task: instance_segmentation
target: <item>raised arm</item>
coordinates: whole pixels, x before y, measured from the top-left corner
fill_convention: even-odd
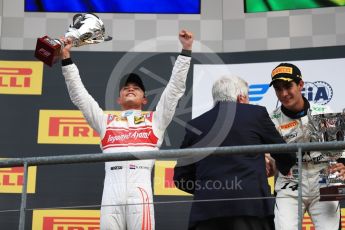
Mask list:
[[[93,98],[87,91],[84,86],[81,80],[77,66],[73,63],[71,58],[70,51],[72,44],[71,40],[65,39],[66,44],[62,51],[61,55],[62,61],[62,73],[65,79],[69,95],[74,105],[76,105],[83,114],[85,118],[91,127],[98,132],[101,138],[104,136],[106,115],[104,114],[102,109],[100,108],[98,104]]]
[[[188,72],[190,65],[192,48],[193,40],[193,34],[183,29],[179,34],[179,39],[182,45],[183,49],[181,53],[178,57],[175,63],[173,68],[171,77],[166,87],[163,92],[159,101],[156,107],[156,111],[154,113],[154,125],[159,131],[164,132],[167,127],[173,118],[178,101],[183,95],[185,91],[186,87],[186,80]]]

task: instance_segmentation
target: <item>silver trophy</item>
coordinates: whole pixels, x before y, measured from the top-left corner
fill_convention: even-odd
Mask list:
[[[64,37],[72,39],[72,43],[74,47],[83,46],[83,45],[99,43],[106,41],[112,40],[112,38],[105,35],[105,29],[104,25],[102,21],[97,15],[90,13],[86,13],[84,14],[78,14],[74,15],[72,23],[67,30]],[[35,53],[35,57],[47,64],[47,65],[52,66],[59,58],[62,48],[63,50],[64,42],[59,39],[53,39],[47,36],[43,36],[45,37],[38,38],[37,41]]]
[[[105,28],[103,23],[101,19],[96,15],[91,13],[85,14],[78,14],[74,15],[73,20],[73,24],[70,25],[64,37],[72,38],[73,42],[73,46],[77,47],[83,45],[99,43],[113,39],[109,36],[105,37]]]
[[[309,122],[307,127],[309,136],[311,142],[325,142],[340,141],[344,141],[345,125],[345,112],[341,113],[329,113],[325,114],[313,115],[308,114]],[[321,154],[323,159],[328,162],[327,166],[320,171],[320,180],[326,184],[326,187],[320,188],[320,201],[327,201],[345,199],[345,186],[343,180],[340,179],[337,172],[331,174],[329,168],[333,165],[337,163],[337,159],[342,156],[343,152],[342,150],[332,150],[330,151],[322,151]]]

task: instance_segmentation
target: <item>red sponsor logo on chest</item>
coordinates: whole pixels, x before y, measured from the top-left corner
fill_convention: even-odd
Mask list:
[[[105,136],[102,141],[103,149],[118,146],[116,147],[133,146],[150,146],[154,147],[157,143],[158,139],[153,133],[152,128],[151,126],[144,126],[146,127],[134,128],[108,128],[106,132]]]
[[[289,129],[294,127],[298,125],[298,122],[297,121],[293,121],[282,125],[280,125],[280,129],[284,130],[285,129]]]

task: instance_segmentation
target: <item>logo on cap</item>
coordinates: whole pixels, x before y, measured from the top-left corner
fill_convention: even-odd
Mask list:
[[[278,74],[291,74],[293,73],[293,69],[291,67],[281,66],[273,70],[272,74],[272,78]]]
[[[297,82],[302,78],[301,73],[298,67],[292,64],[288,63],[281,63],[273,70],[271,75],[272,79],[270,86],[272,85],[274,81],[279,80],[290,82],[291,81],[295,81]]]

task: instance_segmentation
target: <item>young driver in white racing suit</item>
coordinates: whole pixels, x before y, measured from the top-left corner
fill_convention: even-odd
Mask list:
[[[121,115],[105,114],[98,104],[87,91],[82,83],[77,67],[70,58],[71,40],[65,39],[66,44],[62,53],[62,70],[72,102],[78,107],[91,127],[100,134],[102,153],[115,152],[132,152],[150,150],[158,150],[163,140],[165,130],[173,118],[178,101],[183,96],[186,87],[185,83],[190,64],[193,39],[192,33],[182,30],[178,36],[183,47],[182,53],[178,56],[173,69],[171,77],[158,103],[154,112],[144,113],[141,108],[148,102],[145,96],[145,88],[139,76],[133,73],[126,75],[121,81],[119,97],[117,101],[123,110]],[[133,161],[105,162],[105,176],[101,212],[101,230],[129,229],[134,230],[151,230],[155,228],[151,179],[151,172],[155,160],[137,160]]]
[[[332,112],[327,106],[309,103],[307,99],[301,94],[304,84],[300,70],[295,65],[288,63],[281,63],[272,72],[272,81],[270,85],[273,85],[278,99],[283,104],[272,112],[271,118],[278,131],[287,143],[305,142],[309,142],[310,138],[307,135],[306,128],[308,121],[308,111],[313,115]],[[320,171],[328,167],[329,161],[319,152],[313,151],[303,153],[302,179],[303,213],[308,212],[314,224],[316,230],[336,230],[340,229],[340,209],[338,201],[319,201],[320,197],[319,189],[327,184],[320,177]],[[298,230],[298,166],[297,163],[286,177],[279,173],[275,186],[276,195],[275,216],[275,228],[278,230]],[[332,168],[332,172],[338,171],[340,179],[343,179],[345,170],[344,163],[344,158],[339,158],[337,164]]]

